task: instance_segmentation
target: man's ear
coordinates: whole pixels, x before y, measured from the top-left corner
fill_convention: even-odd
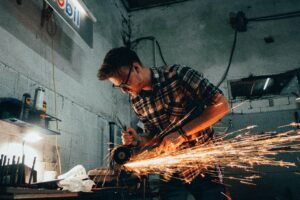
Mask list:
[[[140,73],[142,68],[142,67],[138,62],[134,62],[132,65],[132,66],[135,70],[136,72]]]

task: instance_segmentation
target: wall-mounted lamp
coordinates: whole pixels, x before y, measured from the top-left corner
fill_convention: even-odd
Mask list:
[[[26,132],[24,137],[23,138],[24,141],[27,142],[31,143],[35,143],[41,140],[42,138],[40,133],[34,130],[30,130]]]

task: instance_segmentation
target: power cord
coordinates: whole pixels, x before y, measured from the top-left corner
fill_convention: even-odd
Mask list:
[[[57,105],[56,92],[56,88],[55,73],[54,56],[54,40],[55,39],[51,38],[52,44],[51,49],[52,65],[52,75],[53,83],[54,99],[55,115],[57,118]],[[58,172],[60,175],[62,171],[61,168],[61,159],[59,150],[58,145],[58,138],[57,134],[55,140],[56,138],[55,144],[57,156],[58,161],[57,166],[58,164]],[[57,119],[56,122],[56,129],[59,130],[58,123]]]
[[[262,21],[275,20],[291,18],[296,17],[300,17],[300,11],[293,11],[295,12],[290,12],[279,14],[272,15],[260,17],[251,18],[247,19],[248,22],[252,22],[251,21],[255,22]]]
[[[222,83],[223,83],[227,76],[232,62],[233,55],[235,50],[237,38],[237,34],[238,30],[236,29],[235,28],[234,38],[232,46],[230,55],[228,65],[221,79],[217,85],[218,88]]]
[[[167,63],[164,58],[161,48],[160,44],[159,43],[154,36],[148,36],[146,37],[141,37],[134,40],[130,42],[130,46],[129,47],[133,49],[137,47],[136,46],[142,41],[145,40],[149,40],[153,41],[155,40],[157,46],[159,51],[159,54],[164,64],[167,65]]]
[[[266,21],[275,20],[285,19],[289,18],[300,17],[300,11],[289,12],[285,13],[271,15],[259,17],[250,18],[248,19],[242,11],[241,11],[236,14],[232,13],[230,15],[230,23],[235,32],[234,37],[234,39],[232,47],[228,65],[221,79],[217,85],[218,88],[222,83],[223,83],[227,76],[230,68],[236,44],[237,36],[237,32],[245,32],[247,29],[247,23],[252,22]]]

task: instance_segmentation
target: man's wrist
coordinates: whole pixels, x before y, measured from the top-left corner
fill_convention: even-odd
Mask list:
[[[187,140],[188,140],[187,135],[186,137],[186,132],[181,128],[183,127],[181,127],[177,129],[177,131],[179,134],[180,135]]]
[[[181,128],[177,128],[179,129],[177,130],[180,135],[185,135],[185,134],[184,130],[180,127]]]
[[[139,136],[138,135],[135,141],[136,142],[134,146],[138,146],[136,147],[140,146],[141,142],[141,137]]]

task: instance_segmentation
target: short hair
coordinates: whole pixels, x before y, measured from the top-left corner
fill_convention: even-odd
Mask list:
[[[119,72],[120,68],[125,66],[130,67],[134,62],[139,62],[137,63],[142,64],[139,58],[136,53],[132,50],[126,47],[120,47],[118,48],[114,48],[109,51],[106,55],[103,61],[103,63],[98,71],[98,72],[97,76],[99,80],[105,80],[115,75]]]

